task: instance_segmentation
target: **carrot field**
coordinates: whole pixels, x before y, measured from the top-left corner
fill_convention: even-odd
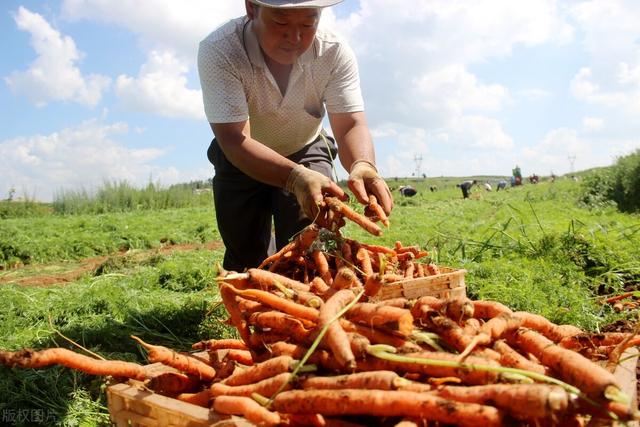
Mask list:
[[[105,358],[144,362],[146,353],[130,336],[135,335],[145,341],[187,351],[192,343],[203,339],[233,337],[236,332],[221,322],[228,317],[218,295],[215,279],[224,250],[216,226],[213,204],[181,208],[136,210],[120,213],[69,215],[42,214],[0,219],[0,349],[41,348],[60,346],[82,351],[79,346]],[[637,321],[637,310],[632,304],[622,307],[601,303],[604,298],[638,290],[640,283],[640,216],[622,213],[610,205],[586,206],[580,203],[581,182],[565,178],[489,192],[476,188],[466,201],[454,184],[463,178],[430,178],[421,180],[391,179],[387,182],[394,188],[409,182],[418,189],[418,195],[406,199],[394,191],[396,206],[390,218],[391,225],[381,237],[373,237],[350,222],[341,233],[360,242],[391,246],[398,241],[427,250],[435,264],[466,269],[467,294],[472,298],[500,301],[511,308],[543,315],[555,323],[571,324],[592,332],[632,327]],[[0,366],[0,425],[109,425],[105,394],[106,380],[58,367],[39,370],[11,370]]]

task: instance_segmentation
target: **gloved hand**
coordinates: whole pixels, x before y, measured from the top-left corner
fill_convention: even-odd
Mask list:
[[[359,202],[366,205],[369,201],[369,194],[375,195],[379,203],[388,216],[393,208],[393,198],[389,189],[385,181],[380,177],[374,164],[366,160],[357,160],[352,164],[348,182],[349,187]]]
[[[284,189],[290,193],[294,194],[303,212],[309,219],[314,220],[319,211],[318,204],[322,202],[324,193],[329,193],[342,199],[346,197],[344,191],[334,182],[331,179],[320,173],[307,168],[302,165],[298,165],[290,172]]]

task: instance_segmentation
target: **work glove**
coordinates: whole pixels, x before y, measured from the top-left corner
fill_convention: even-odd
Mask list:
[[[365,205],[369,203],[369,194],[375,195],[379,204],[380,204],[387,215],[390,214],[393,207],[393,198],[389,189],[385,181],[379,175],[377,169],[374,164],[366,160],[357,160],[352,164],[348,181],[348,186],[358,201]]]
[[[290,173],[285,185],[285,190],[294,195],[303,212],[309,219],[314,220],[319,212],[318,205],[322,202],[324,193],[328,193],[341,199],[345,199],[346,195],[342,189],[334,182],[331,179],[320,173],[307,168],[302,165],[297,165]]]

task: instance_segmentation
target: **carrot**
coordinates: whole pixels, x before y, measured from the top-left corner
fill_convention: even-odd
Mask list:
[[[7,351],[0,351],[0,364],[10,368],[15,367],[36,369],[53,365],[60,365],[92,375],[110,376],[122,378],[129,378],[143,380],[146,376],[144,367],[138,364],[130,362],[95,359],[72,351],[64,348],[50,348],[41,350],[23,349],[15,352]]]
[[[264,290],[268,290],[274,288],[278,284],[295,291],[302,291],[309,292],[309,286],[303,283],[280,274],[273,272],[256,268],[251,268],[246,271],[249,276],[249,281],[257,288]]]
[[[209,339],[211,340],[200,341],[192,345],[192,349],[199,350],[204,350],[213,351],[223,349],[232,349],[247,350],[249,349],[246,344],[242,340],[236,339]]]
[[[362,390],[348,389],[346,390],[294,390],[281,393],[276,396],[273,402],[274,409],[280,412],[289,413],[320,413],[324,415],[367,415],[392,417],[397,416],[412,416],[440,422],[462,426],[503,426],[503,417],[500,411],[490,406],[481,405],[470,403],[460,403],[427,394],[403,391],[373,390]]]
[[[191,391],[197,388],[200,383],[200,380],[192,376],[179,372],[163,372],[145,380],[144,384],[149,389],[162,394],[176,394]]]
[[[380,227],[365,216],[358,213],[337,198],[333,197],[325,197],[324,202],[330,209],[338,213],[357,224],[372,235],[379,236],[383,233]]]
[[[640,345],[640,337],[636,337],[629,333],[613,332],[608,333],[602,333],[594,334],[584,333],[563,338],[558,344],[559,346],[577,351],[579,351],[585,348],[597,348],[603,346],[612,346],[620,344],[631,336],[631,340],[627,343],[627,347]]]
[[[278,374],[285,372],[289,372],[294,368],[297,363],[297,360],[287,355],[280,356],[277,356],[263,362],[254,365],[250,367],[239,370],[221,382],[224,384],[231,386],[239,386],[257,382],[267,378],[273,377]]]
[[[247,350],[243,350],[231,349],[225,355],[225,360],[232,360],[236,362],[240,363],[244,365],[253,365],[254,363],[252,352]]]
[[[432,263],[428,263],[430,264],[426,264],[425,268],[426,268],[430,276],[431,275],[436,275],[440,274],[440,270],[439,270],[438,266]]]
[[[303,229],[295,238],[276,253],[266,258],[257,268],[262,269],[266,266],[279,260],[286,253],[295,249],[301,252],[303,252],[310,247],[313,242],[317,237],[319,232],[319,226],[312,224]]]
[[[292,385],[290,383],[292,378],[292,374],[288,372],[283,372],[272,377],[264,379],[254,383],[243,385],[232,386],[221,382],[213,383],[210,387],[210,392],[213,397],[224,395],[244,396],[249,397],[254,393],[266,396],[271,396],[279,390],[291,389]]]
[[[474,308],[473,317],[479,319],[489,319],[497,316],[504,313],[511,314],[514,312],[505,305],[495,301],[474,300],[472,301]]]
[[[362,284],[355,273],[351,268],[347,267],[342,267],[337,271],[331,288],[336,291],[341,289],[358,288],[362,287]]]
[[[358,303],[351,308],[346,314],[347,318],[352,321],[366,324],[372,327],[383,326],[387,326],[402,335],[407,336],[411,334],[414,328],[413,323],[413,316],[409,310],[390,306],[367,303]]]
[[[345,240],[342,244],[340,248],[341,257],[347,265],[353,264],[353,251],[351,245],[348,241]]]
[[[275,426],[280,424],[281,420],[279,414],[268,410],[249,397],[237,396],[219,396],[214,399],[213,408],[218,413],[230,415],[241,415],[251,422],[261,426]]]
[[[317,309],[301,305],[281,297],[269,292],[263,291],[257,289],[239,290],[231,289],[237,294],[243,297],[259,302],[296,317],[317,322],[319,314]],[[225,302],[225,307],[227,306]]]
[[[370,255],[366,248],[360,246],[356,252],[356,259],[358,266],[362,272],[363,276],[366,277],[370,276],[374,273]]]
[[[216,373],[215,369],[192,355],[178,353],[166,347],[148,344],[143,341],[139,338],[135,336],[130,336],[148,351],[148,359],[152,362],[158,362],[175,368],[181,371],[192,375],[203,380],[211,380],[215,377]]]
[[[438,311],[457,322],[460,323],[473,316],[474,310],[474,303],[468,298],[464,296],[445,298],[438,298],[431,296],[423,296],[417,300],[411,309],[416,311],[411,313],[418,317],[416,313],[420,314],[422,311],[422,307],[425,306],[429,309]]]
[[[374,195],[370,195],[367,207],[372,214],[372,219],[379,219],[385,227],[389,228],[390,224],[389,219]]]
[[[301,342],[309,338],[311,330],[306,329],[301,321],[294,317],[281,312],[273,311],[266,311],[268,312],[255,313],[250,316],[249,323],[262,329],[270,329],[272,332],[279,333],[290,336],[294,341]]]
[[[535,372],[545,375],[549,374],[549,369],[546,367],[538,363],[527,358],[518,352],[503,340],[498,340],[493,343],[493,349],[497,351],[500,355],[500,362],[503,366]]]
[[[507,339],[514,342],[521,352],[533,354],[543,364],[552,368],[562,380],[576,387],[589,396],[598,399],[607,398],[610,394],[622,393],[615,377],[610,372],[573,351],[557,346],[550,340],[536,331],[529,329],[521,328]]]
[[[247,323],[243,317],[243,312],[241,312],[238,304],[237,303],[238,298],[236,294],[237,290],[230,284],[223,282],[219,282],[218,285],[221,298],[226,309],[230,316],[230,322],[237,330],[241,338],[245,343],[249,343],[250,339],[250,332]]]
[[[330,288],[327,284],[321,277],[317,276],[311,280],[310,287],[310,291],[316,295],[322,295],[326,293],[329,289]]]
[[[420,351],[422,352],[406,353],[402,355],[406,357],[414,359],[425,359],[428,361],[443,362],[448,365],[432,364],[426,364],[375,358],[358,361],[356,368],[357,372],[380,370],[389,370],[394,371],[400,374],[412,373],[421,374],[431,377],[443,378],[450,377],[457,377],[465,384],[476,385],[489,384],[498,382],[499,376],[497,373],[491,370],[481,370],[472,368],[471,366],[485,366],[494,368],[500,365],[496,362],[486,358],[473,355],[468,356],[462,364],[457,361],[457,355],[445,352],[438,352]]]
[[[382,276],[378,273],[374,273],[366,277],[364,285],[364,295],[368,298],[374,297],[382,288],[383,284]]]
[[[396,389],[396,385],[399,378],[402,378],[398,374],[392,371],[373,371],[345,375],[325,377],[327,376],[310,377],[301,382],[301,388],[307,390],[330,389],[367,389],[390,390]]]
[[[206,408],[210,407],[211,398],[210,389],[206,389],[196,393],[182,393],[176,396],[176,399],[184,402],[189,403]]]
[[[513,315],[522,319],[522,326],[526,328],[532,329],[540,333],[551,340],[556,343],[567,337],[583,333],[583,331],[576,327],[568,325],[556,325],[543,316],[528,312],[522,311],[514,312]]]
[[[522,318],[515,315],[501,314],[490,319],[481,326],[481,331],[489,336],[494,340],[501,338],[507,333],[515,330],[521,326],[523,322]]]
[[[306,355],[308,348],[301,345],[293,344],[282,341],[274,343],[270,347],[270,351],[273,356],[289,356],[295,359],[301,359]],[[333,368],[334,364],[329,364],[330,354],[324,350],[316,350],[306,362],[309,363],[326,367]]]
[[[421,347],[409,341],[405,338],[388,333],[377,328],[373,328],[358,324],[345,319],[340,319],[340,324],[346,332],[353,332],[358,333],[366,337],[373,344],[384,344],[393,346],[404,351],[420,351]]]
[[[329,264],[327,259],[325,255],[321,250],[315,250],[311,252],[311,256],[315,264],[318,274],[323,280],[327,285],[331,286],[333,279],[331,275]]]
[[[568,410],[572,398],[565,390],[558,386],[543,384],[488,384],[490,385],[470,386],[463,387],[457,386],[440,386],[427,393],[461,402],[472,403],[494,406],[515,418],[523,420],[530,420],[540,418],[552,418]]]
[[[475,345],[488,345],[491,341],[491,337],[485,333],[480,333],[476,335],[470,335],[466,333],[464,329],[451,319],[445,316],[439,315],[431,315],[428,320],[432,331],[437,333],[444,342],[455,349],[461,352],[465,355],[472,350]]]
[[[351,350],[347,336],[340,323],[336,321],[329,325],[323,340],[332,351],[339,365],[351,370],[355,367],[355,358]],[[318,328],[324,328],[337,314],[341,310],[355,298],[355,294],[350,290],[338,290],[334,295],[330,297],[320,309],[318,320]]]

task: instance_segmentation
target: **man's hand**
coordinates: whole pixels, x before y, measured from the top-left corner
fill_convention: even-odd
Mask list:
[[[366,205],[369,201],[369,194],[375,195],[379,203],[388,216],[393,208],[393,198],[389,189],[386,183],[379,175],[375,166],[370,162],[366,160],[357,160],[352,164],[348,182],[349,187],[359,202]]]
[[[284,189],[293,194],[294,194],[303,212],[309,219],[313,220],[319,212],[318,204],[322,202],[324,193],[328,193],[343,200],[347,197],[343,190],[334,182],[329,178],[302,165],[297,165],[290,173]]]

